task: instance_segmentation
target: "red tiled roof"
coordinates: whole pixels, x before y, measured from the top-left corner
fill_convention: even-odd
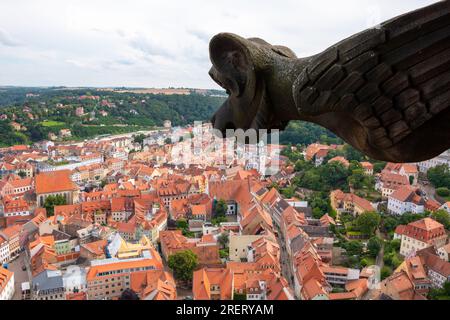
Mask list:
[[[74,191],[78,189],[74,182],[70,179],[71,171],[69,170],[59,170],[61,171],[56,171],[45,173],[43,173],[36,175],[36,182],[35,180],[36,188],[36,194],[42,194],[51,193],[65,191]]]

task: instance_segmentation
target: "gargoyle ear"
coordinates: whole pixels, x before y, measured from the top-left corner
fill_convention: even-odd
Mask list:
[[[254,45],[248,40],[237,35],[229,33],[220,33],[212,38],[209,45],[210,58],[213,65],[210,74],[215,81],[227,90],[230,94],[238,97],[242,95],[245,89],[250,83],[254,81],[255,75],[255,68],[252,51]]]

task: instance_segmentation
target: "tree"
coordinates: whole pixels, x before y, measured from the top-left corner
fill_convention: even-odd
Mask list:
[[[449,168],[446,164],[442,164],[428,170],[427,172],[427,176],[430,181],[436,188],[445,187],[450,189],[450,172]]]
[[[345,248],[348,256],[353,256],[355,255],[358,256],[362,254],[363,246],[361,242],[357,241],[350,241],[345,244]]]
[[[326,129],[318,125],[302,121],[290,121],[290,122],[286,129],[280,133],[280,143],[283,144],[291,143],[292,144],[300,144],[307,145],[319,141],[326,143],[333,144],[339,144],[343,141],[334,134]]]
[[[444,283],[443,288],[431,288],[428,295],[428,298],[434,300],[450,300],[450,282],[448,281]]]
[[[374,173],[379,173],[383,170],[386,165],[386,162],[382,161],[377,161],[373,163],[374,167]]]
[[[182,230],[182,234],[187,237],[193,238],[195,235],[194,233],[189,230],[189,225],[187,221],[184,219],[182,218],[176,221],[176,225],[177,229],[181,229]]]
[[[314,218],[318,219],[324,215],[325,213],[330,211],[331,207],[329,203],[329,199],[326,193],[322,192],[314,192],[307,200],[309,204],[309,205],[312,209],[312,213]]]
[[[143,143],[143,140],[147,137],[143,134],[139,134],[134,136],[134,141],[135,143],[139,143],[142,147]]]
[[[220,225],[220,223],[225,222],[227,222],[227,218],[224,216],[217,216],[219,217],[215,217],[211,219],[211,223],[216,226]]]
[[[367,235],[372,235],[380,223],[381,217],[377,212],[372,211],[370,212],[366,212],[359,215],[355,222],[358,229],[362,232]]]
[[[346,144],[343,148],[344,154],[346,159],[350,161],[353,160],[359,161],[360,162],[364,159],[364,155],[350,145]]]
[[[235,291],[233,295],[233,300],[247,300],[246,296],[247,295],[243,293],[239,293]]]
[[[222,199],[221,199],[219,200],[218,200],[215,206],[215,215],[218,216],[225,216],[226,212],[227,212],[228,208],[226,201]]]
[[[388,266],[390,266],[394,268],[397,268],[401,263],[401,261],[397,253],[398,252],[392,251],[385,253],[383,259],[384,263]]]
[[[450,190],[446,187],[439,187],[441,188],[436,188],[436,192],[439,196],[444,197],[446,197],[450,196]]]
[[[384,232],[388,233],[394,231],[397,226],[399,223],[397,219],[392,216],[389,215],[382,218],[382,228]]]
[[[187,281],[191,281],[193,276],[193,271],[197,268],[198,264],[198,260],[197,255],[190,250],[183,250],[185,251],[180,251],[170,256],[168,260],[168,266],[173,270],[175,278],[180,280]]]
[[[295,192],[295,186],[291,185],[291,186],[284,188],[281,189],[281,194],[282,194],[284,198],[292,198],[294,196]]]
[[[225,248],[228,247],[229,239],[228,233],[224,232],[218,236],[218,241],[221,246],[221,248]]]
[[[21,178],[25,178],[26,176],[26,172],[22,171],[19,171],[18,174]]]
[[[349,184],[350,185],[354,188],[357,189],[361,189],[364,185],[365,179],[366,177],[364,173],[363,169],[354,169],[356,170],[352,170],[352,174],[349,176],[347,180]]]
[[[363,266],[363,268],[367,266],[368,264],[368,260],[366,258],[362,258],[364,259],[361,259],[360,264],[362,268]]]
[[[391,275],[391,271],[392,272],[390,268],[386,266],[382,266],[380,274],[381,280],[383,280]]]
[[[119,298],[119,300],[140,300],[137,294],[132,289],[128,288],[124,290]]]
[[[359,256],[354,255],[349,257],[348,256],[347,262],[347,266],[351,268],[359,268],[360,261],[359,260]]]
[[[328,190],[338,188],[342,188],[345,183],[348,176],[348,172],[342,163],[335,161],[324,165],[319,168],[319,173],[321,177],[323,182]]]
[[[385,248],[385,252],[398,252],[400,249],[401,244],[401,240],[399,239],[394,239],[386,243]]]
[[[320,208],[318,207],[316,207],[312,209],[312,214],[313,218],[318,219],[320,219],[324,214]]]
[[[378,254],[382,246],[382,241],[380,238],[376,237],[371,237],[373,238],[370,238],[367,244],[367,248],[369,252],[369,253],[372,257],[376,257]]]
[[[49,195],[45,200],[43,206],[46,210],[48,218],[49,217],[54,215],[54,207],[60,205],[65,205],[66,203],[66,199],[64,196],[60,195]]]
[[[182,218],[176,221],[176,227],[179,229],[183,229],[181,230],[187,229],[189,228],[188,223],[189,222],[185,221],[187,220]]]
[[[450,229],[450,214],[448,213],[444,210],[438,210],[434,212],[431,215],[432,218],[442,224],[443,224],[446,229]]]
[[[229,250],[227,249],[219,249],[219,255],[221,259],[225,259],[229,257]]]

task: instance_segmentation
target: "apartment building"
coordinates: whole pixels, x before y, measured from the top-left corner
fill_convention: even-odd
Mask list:
[[[12,299],[15,292],[14,281],[14,273],[0,266],[0,300],[10,300]]]
[[[395,237],[401,239],[400,254],[406,257],[418,251],[427,247],[433,246],[437,248],[444,246],[447,240],[447,235],[444,226],[438,222],[428,217],[405,225],[401,225],[396,228],[395,233]]]
[[[131,279],[131,275],[136,272],[151,270],[163,270],[162,262],[158,259],[149,255],[148,257],[124,260],[114,259],[108,259],[92,261],[86,277],[87,283],[87,291],[88,299],[94,300],[111,299],[119,297],[124,290],[130,288]]]
[[[406,185],[400,187],[388,197],[388,205],[387,210],[392,214],[399,215],[403,214],[407,212],[416,213],[423,213],[425,209],[426,201],[420,189],[416,187]]]

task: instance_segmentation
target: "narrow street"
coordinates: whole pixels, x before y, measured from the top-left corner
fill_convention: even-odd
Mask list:
[[[292,267],[290,263],[290,261],[284,242],[282,242],[280,237],[278,235],[277,240],[280,247],[280,251],[281,269],[282,277],[283,275],[288,282],[291,287],[294,288]],[[280,230],[278,228],[278,234],[280,234]]]
[[[375,261],[375,265],[379,268],[380,272],[384,265],[384,241],[377,256]],[[369,289],[367,293],[364,295],[363,300],[372,300],[376,298],[379,294],[380,290],[378,289]],[[385,238],[381,232],[377,229],[376,232],[376,236],[384,240],[384,238]]]
[[[431,199],[436,200],[435,197],[435,188],[430,184],[424,184],[419,181],[419,186],[421,190],[425,191],[427,197]]]
[[[376,258],[376,262],[375,262],[377,266],[381,269],[384,265],[384,244],[383,244]]]
[[[25,253],[26,252],[21,252],[19,256],[11,262],[10,261],[8,269],[13,272],[14,272],[15,288],[15,292],[13,298],[13,300],[22,300],[22,296],[21,287],[22,282],[27,282],[29,281],[27,271],[22,271],[22,266],[24,265]]]

